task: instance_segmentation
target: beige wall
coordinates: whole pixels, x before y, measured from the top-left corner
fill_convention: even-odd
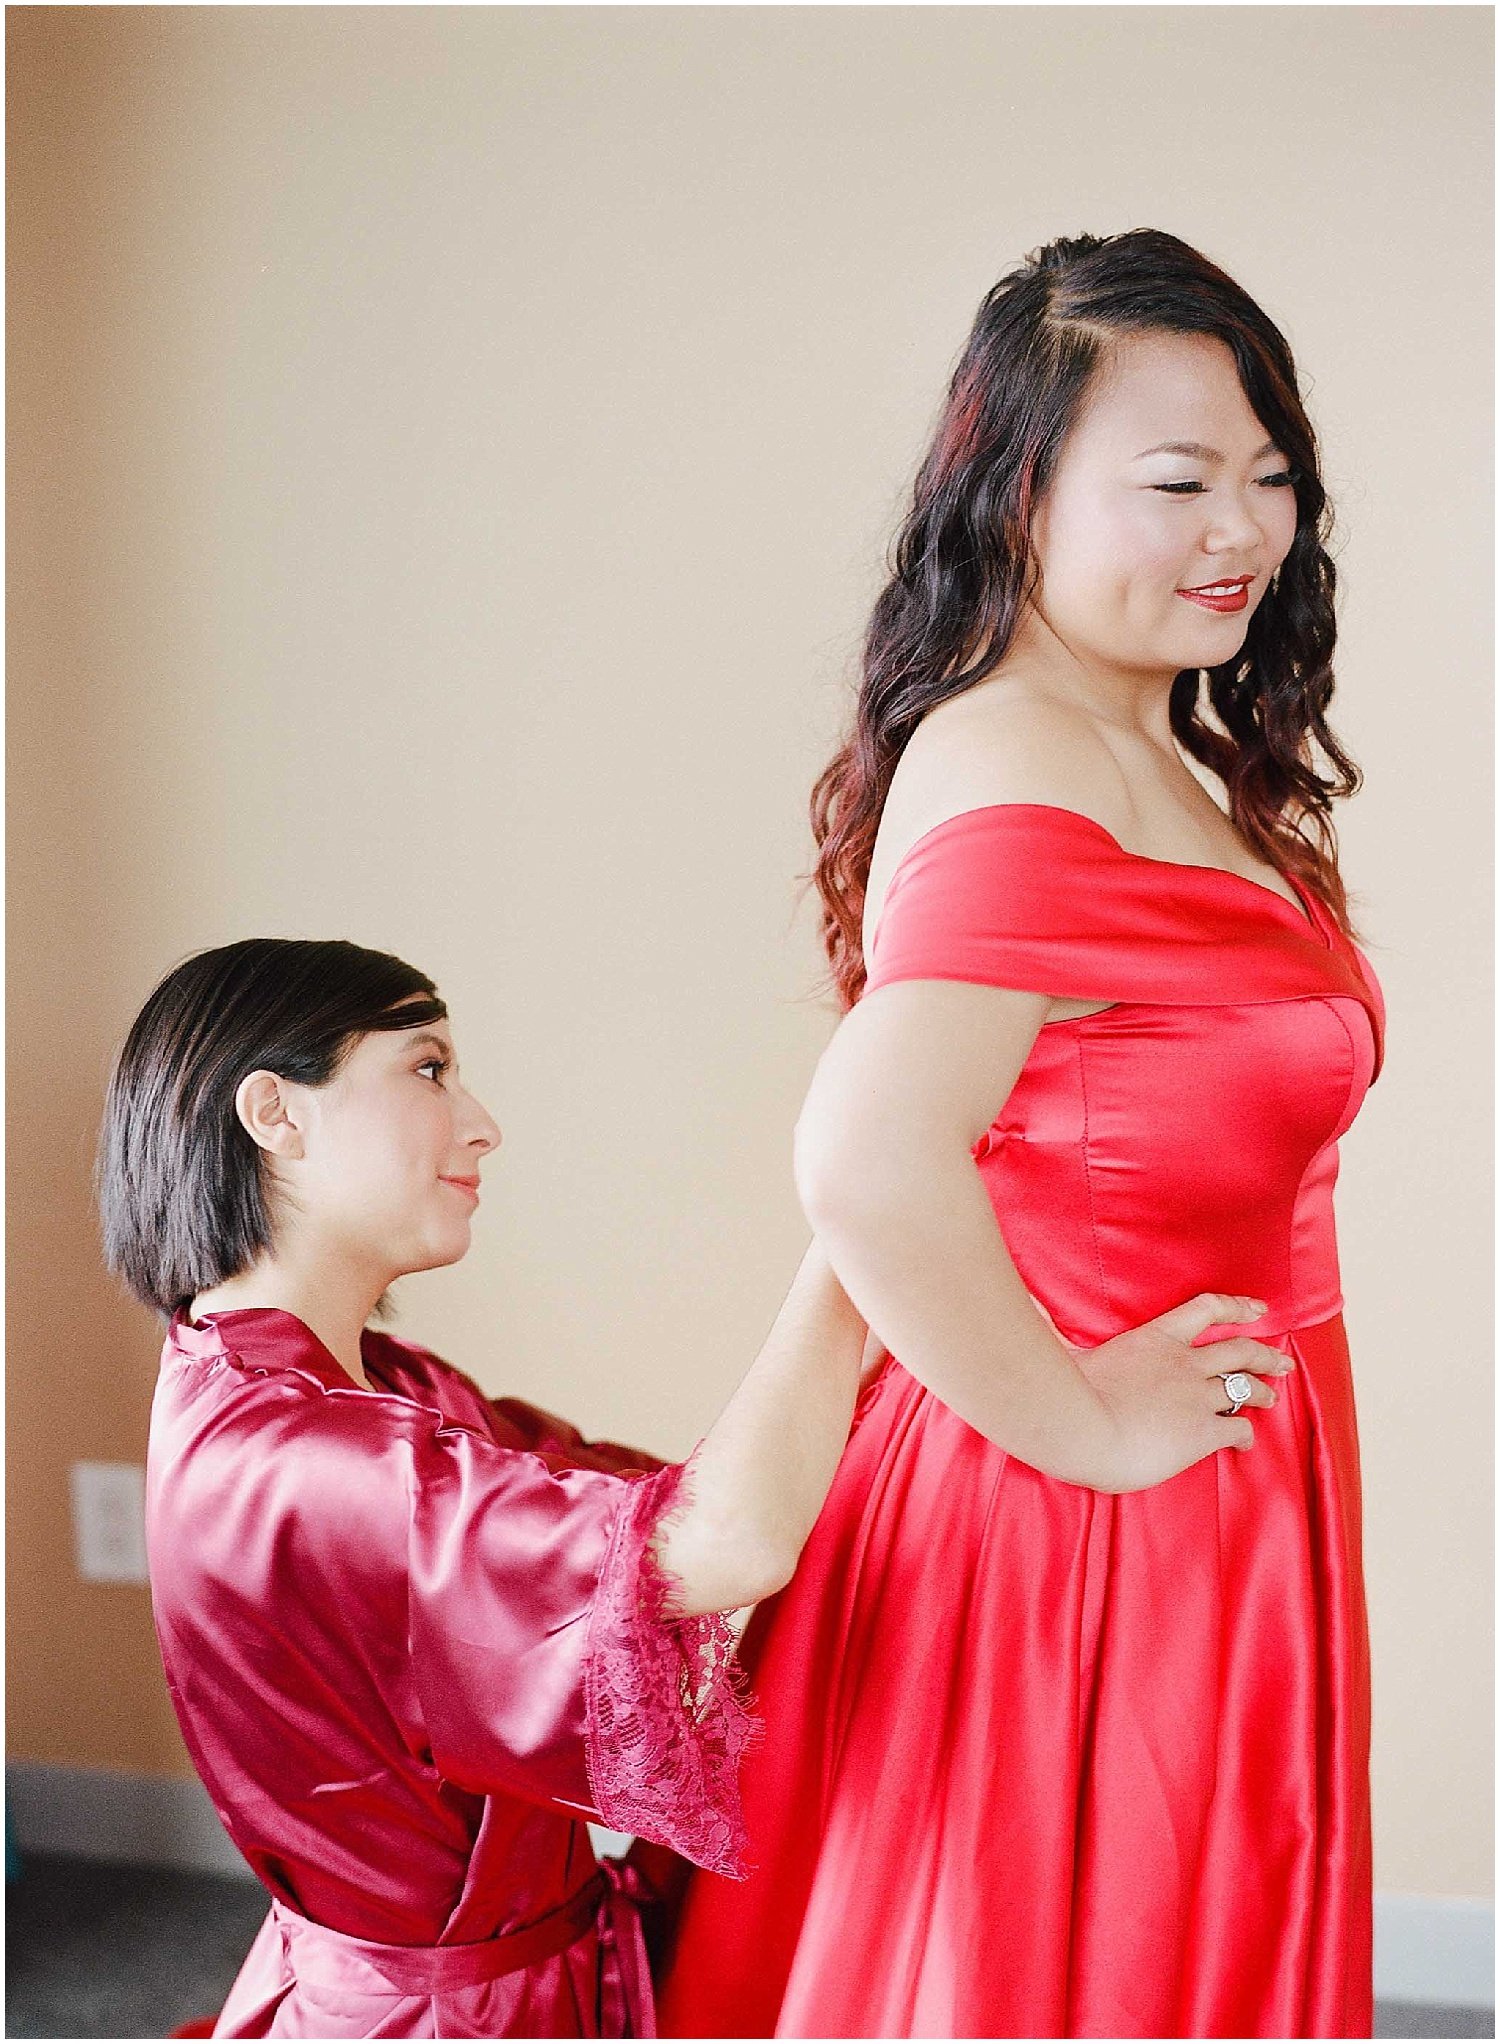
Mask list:
[[[830,1014],[807,996],[820,962],[793,880],[808,858],[804,798],[831,742],[881,554],[951,361],[983,290],[1028,247],[1057,233],[1161,224],[1222,259],[1286,327],[1303,363],[1342,521],[1339,727],[1369,775],[1343,826],[1346,868],[1392,1007],[1388,1067],[1346,1145],[1340,1215],[1363,1426],[1376,1676],[1377,1882],[1387,1890],[1489,1894],[1490,1220],[1489,9],[386,9],[11,10],[10,1750],[26,1758],[186,1773],[158,1676],[145,1593],[74,1580],[65,1507],[69,1462],[141,1456],[158,1335],[98,1274],[87,1166],[108,1055],[157,973],[186,951],[248,933],[344,934],[412,956],[450,996],[467,1071],[508,1138],[467,1265],[408,1285],[404,1321],[481,1377],[668,1452],[687,1449],[751,1354],[805,1237],[789,1176],[789,1131]]]

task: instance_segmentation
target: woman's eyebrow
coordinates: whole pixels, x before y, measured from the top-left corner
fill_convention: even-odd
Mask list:
[[[1221,465],[1225,458],[1221,452],[1202,443],[1191,441],[1169,441],[1144,450],[1132,459],[1138,460],[1152,454],[1168,452]],[[1251,457],[1252,461],[1258,461],[1279,451],[1274,441],[1268,441]]]
[[[449,1046],[442,1039],[431,1033],[423,1033],[412,1038],[407,1045],[408,1050],[430,1047],[446,1058],[451,1054]]]

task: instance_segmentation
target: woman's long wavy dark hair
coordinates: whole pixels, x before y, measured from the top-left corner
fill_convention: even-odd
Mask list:
[[[853,732],[818,779],[811,800],[824,941],[840,999],[851,1006],[865,983],[861,925],[876,830],[898,760],[927,711],[981,682],[1003,659],[1036,579],[1030,525],[1101,358],[1116,335],[1152,331],[1216,336],[1231,348],[1248,403],[1294,471],[1296,535],[1234,658],[1215,668],[1179,671],[1170,693],[1170,725],[1180,744],[1223,781],[1234,826],[1268,862],[1305,880],[1352,936],[1348,904],[1338,871],[1330,805],[1359,788],[1361,775],[1324,720],[1333,690],[1335,568],[1326,547],[1332,520],[1290,347],[1279,330],[1241,287],[1202,254],[1168,232],[1141,228],[1113,236],[1061,238],[1034,252],[987,293],[952,378],[936,434],[919,470],[888,580],[869,621]],[[1314,741],[1332,771],[1318,772]]]

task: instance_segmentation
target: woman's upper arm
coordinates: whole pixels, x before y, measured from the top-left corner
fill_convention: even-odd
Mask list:
[[[1026,813],[1037,805],[1090,818],[1111,834],[1122,826],[1126,793],[1118,765],[1091,722],[1066,706],[981,687],[929,712],[905,749],[889,793],[871,868],[866,920],[868,986],[835,1035],[816,1072],[798,1129],[796,1175],[805,1201],[815,1197],[826,1165],[843,1202],[907,1141],[975,1144],[1004,1105],[1056,1001],[1096,998],[1074,975],[1089,976],[1069,940],[1074,910],[1090,881],[1058,869],[1056,842],[1032,843]]]
[[[818,1065],[796,1129],[797,1178],[804,1200],[817,1203],[831,1182],[843,1199],[855,1188],[877,1189],[883,1164],[893,1169],[911,1142],[974,1145],[994,1121],[1019,1076],[1052,1003],[1050,994],[948,980],[911,979],[873,989],[844,1017]]]

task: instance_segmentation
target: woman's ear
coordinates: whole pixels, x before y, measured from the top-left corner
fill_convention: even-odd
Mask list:
[[[235,1097],[235,1108],[239,1119],[257,1145],[269,1154],[285,1160],[302,1158],[303,1140],[291,1098],[292,1088],[289,1082],[266,1070],[256,1070],[240,1081]]]

